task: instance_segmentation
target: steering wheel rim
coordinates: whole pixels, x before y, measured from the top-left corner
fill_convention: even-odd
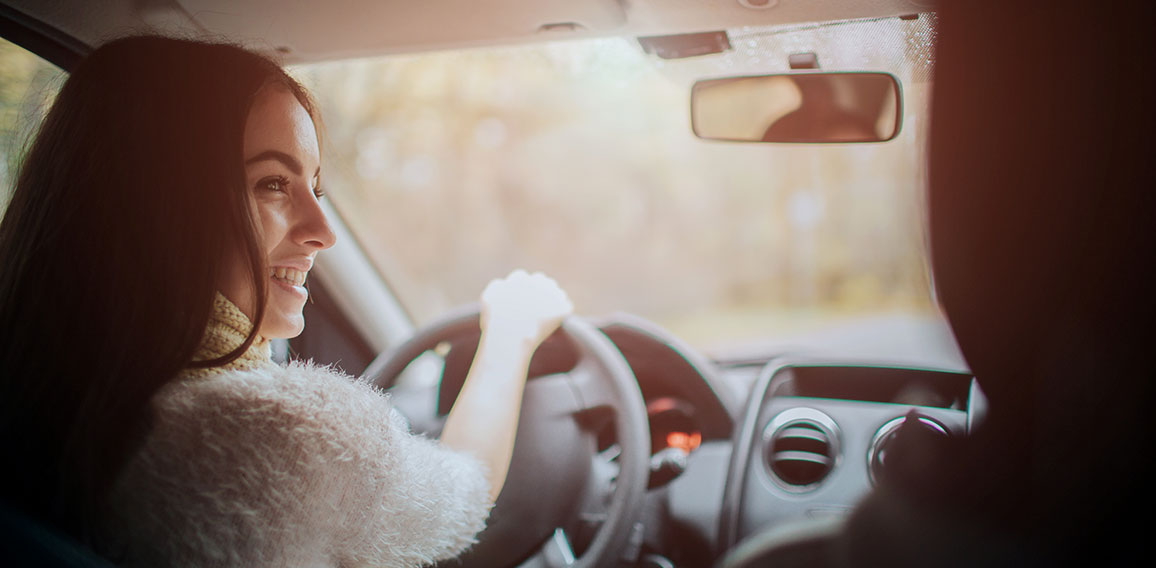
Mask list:
[[[578,353],[578,364],[566,374],[579,402],[575,416],[607,409],[611,410],[616,439],[620,448],[619,467],[606,511],[606,517],[583,553],[575,558],[561,527],[519,566],[566,566],[581,567],[612,566],[635,553],[641,534],[641,512],[649,475],[650,437],[645,405],[636,380],[628,364],[609,338],[591,324],[576,316],[569,316],[561,324],[560,331],[571,340]],[[419,330],[413,337],[385,354],[366,371],[366,378],[383,390],[391,387],[400,373],[417,357],[452,338],[480,332],[478,305],[469,305],[460,309]],[[503,503],[503,490],[494,509]],[[525,399],[521,417],[526,418]],[[511,462],[511,475],[516,464]],[[519,446],[515,441],[515,456]]]

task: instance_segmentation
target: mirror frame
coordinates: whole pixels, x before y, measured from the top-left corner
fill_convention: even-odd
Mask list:
[[[902,132],[905,104],[902,87],[902,83],[895,74],[885,71],[863,71],[859,70],[841,71],[802,70],[790,72],[712,77],[697,80],[692,86],[689,101],[691,128],[694,135],[703,140],[722,142],[768,144],[873,144],[891,141],[897,138]],[[702,85],[721,80],[731,81],[749,79],[780,77],[815,76],[818,75],[879,75],[887,77],[895,88],[896,105],[894,130],[890,137],[867,141],[847,141],[825,140],[794,142],[712,137],[703,135],[699,130],[699,125],[695,115],[695,99]]]

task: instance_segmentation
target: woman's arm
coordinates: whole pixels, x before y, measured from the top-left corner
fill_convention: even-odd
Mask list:
[[[536,348],[558,327],[564,317],[572,313],[572,306],[566,295],[553,280],[539,273],[530,274],[518,269],[504,279],[492,281],[483,292],[481,318],[482,334],[478,350],[463,387],[447,419],[440,441],[448,447],[473,454],[487,466],[492,499],[496,499],[505,481],[513,450],[524,386],[531,357]]]

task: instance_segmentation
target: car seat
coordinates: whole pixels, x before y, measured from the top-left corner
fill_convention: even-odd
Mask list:
[[[1152,416],[1155,380],[1151,358],[1156,302],[1150,273],[1156,257],[1152,161],[1156,156],[1156,66],[1147,33],[1156,11],[1150,2],[1133,0],[1103,5],[1071,0],[1044,3],[975,0],[940,3],[931,127],[929,197],[932,259],[937,291],[961,349],[991,403],[986,421],[967,439],[950,441],[903,438],[909,458],[845,520],[809,524],[794,531],[780,526],[743,542],[721,561],[724,566],[1034,566],[1138,564],[1146,558],[1149,524],[1143,520],[1153,504]]]

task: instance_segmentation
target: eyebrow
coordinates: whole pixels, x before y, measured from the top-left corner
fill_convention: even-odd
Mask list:
[[[271,160],[276,161],[281,163],[296,175],[303,175],[303,165],[295,158],[286,153],[274,150],[266,150],[248,159],[243,164],[247,166],[257,162]],[[319,175],[320,166],[314,174],[315,177]]]

